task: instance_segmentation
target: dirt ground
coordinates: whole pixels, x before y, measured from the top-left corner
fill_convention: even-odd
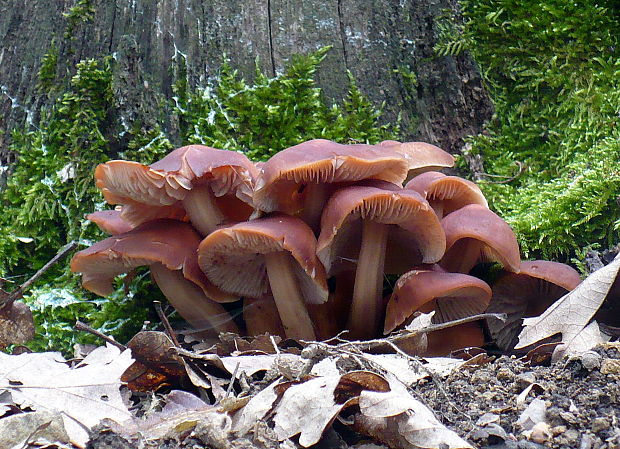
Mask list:
[[[436,414],[443,423],[477,447],[512,448],[533,448],[538,447],[595,449],[602,448],[620,448],[620,345],[610,345],[587,354],[584,358],[547,366],[530,366],[519,359],[503,357],[483,367],[457,371],[440,381],[426,380],[415,389],[420,397]],[[528,441],[517,422],[521,412],[536,398],[543,400],[546,408],[544,420],[548,425],[548,433],[542,445]],[[535,383],[523,405],[517,405],[517,398],[531,383]],[[489,426],[489,421],[501,427]]]

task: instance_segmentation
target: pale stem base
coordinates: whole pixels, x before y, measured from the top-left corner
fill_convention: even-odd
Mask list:
[[[350,332],[349,336],[353,339],[365,339],[374,338],[377,334],[379,324],[380,312],[379,306],[382,300],[382,292],[385,256],[389,225],[363,220],[362,241],[358,262],[351,306],[347,327]]]
[[[274,252],[265,254],[266,267],[269,280],[274,299],[285,331],[286,337],[301,340],[315,340],[316,337],[312,322],[310,318],[302,295],[299,289],[292,264],[291,256],[286,252]]]
[[[184,277],[180,270],[170,270],[158,262],[150,266],[151,275],[164,295],[179,314],[196,330],[214,329],[217,333],[224,332],[239,333],[239,330],[233,321],[229,313],[219,304],[209,299],[198,286]]]
[[[194,187],[186,196],[183,200],[183,205],[188,215],[193,226],[204,236],[208,235],[219,225],[224,222],[224,217],[216,203],[213,193],[208,185]]]

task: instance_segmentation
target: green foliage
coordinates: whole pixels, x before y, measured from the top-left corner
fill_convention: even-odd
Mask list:
[[[617,221],[620,217],[616,200],[620,193],[620,181],[617,170],[619,160],[617,123],[620,101],[620,44],[617,29],[617,7],[612,2],[579,0],[569,3],[559,0],[540,2],[529,0],[462,0],[463,21],[455,24],[456,41],[465,43],[479,64],[496,106],[496,115],[485,134],[472,139],[472,154],[482,155],[486,173],[509,180],[516,172],[516,161],[524,165],[525,171],[515,179],[504,184],[497,184],[498,177],[489,177],[481,186],[491,204],[517,231],[523,250],[533,256],[568,258],[587,245],[597,243],[605,245],[618,239]],[[455,52],[444,45],[444,53]]]
[[[56,81],[59,51],[54,41],[52,43],[47,53],[43,56],[38,74],[38,79],[37,88],[42,91],[50,90]]]
[[[162,123],[146,126],[137,121],[122,126],[114,96],[113,58],[80,61],[65,93],[59,93],[55,103],[48,111],[44,111],[37,129],[24,129],[13,132],[11,149],[18,157],[5,190],[0,191],[0,202],[4,213],[0,215],[0,275],[19,284],[55,255],[58,249],[73,239],[87,246],[105,236],[82,217],[87,213],[107,207],[94,185],[92,174],[97,164],[106,161],[113,150],[115,157],[149,164],[165,156],[173,147]],[[361,93],[351,78],[350,92],[341,105],[327,106],[312,77],[328,49],[313,54],[294,58],[286,72],[271,79],[258,71],[252,84],[242,80],[229,64],[223,64],[220,79],[208,87],[193,89],[188,86],[185,61],[181,53],[174,57],[172,70],[175,83],[169,105],[182,130],[182,144],[200,142],[221,148],[242,149],[253,157],[263,159],[281,149],[311,138],[323,137],[341,141],[373,142],[394,137],[396,127],[378,126],[380,114]],[[120,281],[114,294],[104,300],[82,290],[77,276],[70,274],[66,259],[48,273],[24,299],[33,307],[37,327],[37,337],[30,347],[37,350],[54,349],[69,353],[74,342],[92,342],[92,337],[72,331],[76,319],[87,322],[102,332],[113,335],[120,341],[126,341],[149,318],[150,302],[163,297],[150,283],[145,271],[125,285]],[[43,61],[40,83],[55,82],[55,51],[53,45]],[[89,6],[89,2],[80,1],[76,6]],[[127,142],[118,150],[118,141]],[[56,82],[59,88],[66,83]]]
[[[69,39],[73,37],[75,30],[79,24],[89,22],[93,20],[96,11],[92,0],[77,0],[76,4],[70,8],[68,12],[63,14],[67,21],[67,23],[64,34],[64,37]]]
[[[294,57],[285,72],[273,78],[269,78],[258,69],[253,83],[249,85],[227,61],[222,65],[217,84],[198,89],[194,92],[187,92],[187,84],[183,79],[175,85],[176,107],[181,120],[184,140],[191,143],[199,143],[219,148],[241,150],[254,160],[265,160],[280,150],[312,138],[324,138],[343,142],[354,141],[374,143],[394,136],[398,128],[377,125],[380,114],[361,93],[350,75],[350,91],[342,105],[327,106],[314,80],[315,72],[330,47],[325,47],[312,54]]]

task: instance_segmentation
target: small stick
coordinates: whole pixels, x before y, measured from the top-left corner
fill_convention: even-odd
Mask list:
[[[119,343],[112,338],[94,329],[81,321],[77,321],[74,327],[75,330],[87,332],[100,338],[123,351],[128,348],[124,345]]]
[[[236,379],[237,373],[240,366],[240,362],[239,361],[236,365],[236,366],[233,373],[225,395],[226,398],[229,397],[233,389],[234,382]]]
[[[10,293],[6,298],[0,299],[0,308],[5,307],[10,307],[15,300],[21,298],[25,290],[26,290],[40,277],[62,258],[68,253],[77,247],[77,241],[71,241],[62,248],[60,250],[56,255],[34,274],[31,278],[26,281],[18,288]]]
[[[177,347],[181,346],[172,327],[169,322],[166,315],[163,311],[162,306],[160,301],[155,301],[155,308],[158,315],[165,329],[173,343]]]

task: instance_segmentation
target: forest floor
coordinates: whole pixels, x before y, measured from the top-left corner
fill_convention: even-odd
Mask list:
[[[420,379],[410,390],[415,398],[428,406],[446,427],[477,448],[558,448],[605,449],[620,448],[620,343],[608,343],[577,358],[539,366],[521,359],[503,356],[493,360],[487,359],[476,365],[464,365],[446,375],[434,375]],[[280,443],[269,435],[273,424],[268,416],[256,424],[264,430],[254,439],[235,438],[208,425],[193,427],[191,432],[173,432],[158,440],[152,441],[145,447],[173,449],[208,448],[221,449],[300,448],[298,436]],[[364,449],[413,448],[420,446],[378,441],[349,430],[345,418],[336,420],[324,433],[320,443],[310,447],[317,449]],[[93,433],[88,447],[95,449],[127,449],[135,447],[135,441],[127,440],[108,428],[100,427]]]

